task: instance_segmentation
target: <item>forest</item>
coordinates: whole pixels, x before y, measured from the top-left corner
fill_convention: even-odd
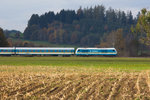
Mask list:
[[[35,40],[48,41],[52,43],[61,44],[78,44],[82,46],[92,46],[99,45],[101,40],[103,36],[109,33],[114,30],[120,29],[121,27],[126,34],[130,32],[130,29],[131,25],[135,25],[137,21],[137,18],[133,18],[132,12],[130,10],[127,14],[123,11],[118,11],[111,8],[110,7],[107,11],[106,8],[102,5],[98,6],[97,6],[89,8],[85,8],[83,9],[80,7],[77,11],[73,10],[62,10],[58,13],[55,14],[53,11],[51,11],[40,16],[37,14],[33,14],[28,22],[28,25],[24,32],[24,38],[26,39]]]
[[[98,6],[83,8],[81,7],[77,10],[66,10],[62,9],[60,12],[54,13],[54,11],[50,11],[45,13],[41,15],[35,14],[32,15],[28,22],[28,24],[24,31],[22,36],[20,37],[19,31],[13,31],[9,32],[10,31],[4,31],[5,36],[9,39],[9,33],[13,32],[15,33],[16,32],[15,37],[15,38],[19,38],[27,40],[38,41],[46,41],[50,43],[57,44],[61,44],[76,45],[82,47],[114,47],[117,49],[119,56],[145,56],[149,55],[149,49],[150,51],[149,42],[149,30],[148,26],[149,27],[150,27],[149,22],[150,22],[149,18],[150,16],[149,12],[145,9],[144,9],[136,15],[138,16],[133,16],[131,11],[126,12],[124,11],[118,10],[111,8],[107,9],[102,5],[96,5]],[[18,45],[21,46],[25,46],[23,45]]]

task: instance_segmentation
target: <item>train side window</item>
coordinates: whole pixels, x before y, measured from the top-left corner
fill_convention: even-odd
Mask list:
[[[107,50],[102,50],[102,52],[107,52]]]
[[[88,52],[88,50],[82,50],[82,52]]]

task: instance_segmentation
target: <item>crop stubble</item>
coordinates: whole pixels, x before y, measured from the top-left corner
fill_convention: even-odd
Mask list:
[[[85,100],[89,99],[94,100],[125,100],[131,100],[136,99],[149,100],[150,98],[150,82],[149,71],[145,72],[116,72],[110,71],[90,73],[75,72],[73,73],[67,73],[59,71],[59,74],[53,73],[43,73],[45,72],[37,73],[6,73],[0,73],[0,99],[4,99],[2,100],[9,99],[51,99],[60,100],[58,99],[67,100]]]

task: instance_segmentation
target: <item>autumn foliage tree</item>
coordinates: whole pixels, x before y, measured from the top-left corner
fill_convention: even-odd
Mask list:
[[[134,33],[135,37],[137,37],[139,41],[143,44],[148,45],[150,45],[150,11],[146,11],[148,10],[144,8],[144,9],[141,10],[141,14],[140,15],[137,23],[135,27],[131,27],[131,31]]]
[[[100,47],[111,48],[112,47],[116,48],[117,52],[118,52],[118,56],[125,56],[125,51],[126,47],[125,42],[125,38],[123,36],[123,29],[118,29],[115,31],[113,31],[109,33],[104,35],[103,39],[101,40]]]

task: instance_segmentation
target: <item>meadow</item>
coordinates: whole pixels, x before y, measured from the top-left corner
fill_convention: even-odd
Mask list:
[[[134,99],[141,100],[150,100],[150,58],[129,58],[107,57],[18,57],[13,57],[0,57],[0,99],[4,100],[7,99],[30,99],[34,100],[41,99],[60,100],[58,99],[67,100],[115,100],[136,100]]]
[[[101,69],[99,68],[105,69],[110,68],[114,69],[127,70],[143,70],[150,69],[150,58],[119,58],[113,57],[115,58],[105,57],[0,57],[0,65],[15,66],[40,66],[61,67],[70,67],[68,68],[75,67],[92,68],[96,68]]]

